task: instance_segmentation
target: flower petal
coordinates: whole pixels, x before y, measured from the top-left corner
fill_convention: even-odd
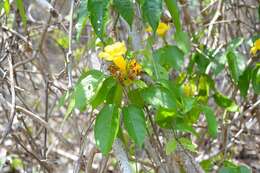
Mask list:
[[[113,61],[115,65],[119,68],[122,73],[126,73],[126,63],[125,59],[121,56],[114,58]]]

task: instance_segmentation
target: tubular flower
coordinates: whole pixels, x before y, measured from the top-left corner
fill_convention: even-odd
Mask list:
[[[170,29],[169,25],[165,23],[161,22],[160,22],[156,31],[157,35],[158,35],[162,37],[164,37],[169,29]],[[150,26],[146,28],[146,32],[152,32],[152,28]]]
[[[253,47],[251,48],[250,53],[255,56],[258,50],[259,52],[260,48],[260,39],[257,39],[254,43]]]

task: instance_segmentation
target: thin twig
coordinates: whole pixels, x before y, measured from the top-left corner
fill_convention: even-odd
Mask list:
[[[72,58],[71,60],[72,56],[72,38],[73,24],[73,20],[74,6],[74,2],[73,0],[71,1],[70,12],[70,20],[69,37],[69,47],[66,57],[67,68],[68,78],[68,89],[71,89],[73,85],[72,76]]]
[[[16,99],[15,89],[15,85],[14,76],[12,60],[11,56],[8,56],[9,68],[10,83],[11,87],[11,104],[10,108],[11,108],[10,114],[10,118],[8,126],[6,130],[3,135],[2,140],[1,138],[0,144],[2,144],[7,136],[10,132],[12,130],[12,126],[15,116],[16,113],[15,108],[16,104],[15,97]]]

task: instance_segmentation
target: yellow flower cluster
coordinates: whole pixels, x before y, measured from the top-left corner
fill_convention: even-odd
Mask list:
[[[169,25],[165,23],[161,22],[160,22],[156,31],[157,35],[158,35],[162,37],[164,37],[169,29],[170,29]],[[151,26],[150,25],[146,30],[146,32],[150,32],[151,34],[152,30]]]
[[[258,50],[259,52],[260,48],[260,39],[257,39],[254,43],[253,47],[251,48],[250,53],[255,56]]]
[[[126,71],[126,62],[123,56],[126,52],[127,50],[125,45],[124,42],[116,42],[115,44],[109,45],[104,48],[104,52],[99,53],[99,58],[103,58],[108,61],[113,61],[116,66],[123,72],[125,73]]]
[[[104,51],[99,53],[98,57],[104,59],[107,61],[111,61],[112,63],[109,67],[108,69],[112,75],[116,77],[122,82],[125,84],[129,84],[133,80],[140,74],[141,70],[141,65],[137,63],[138,62],[134,59],[130,60],[129,61],[124,58],[124,56],[127,50],[124,42],[116,42],[116,43],[109,45],[104,48]]]

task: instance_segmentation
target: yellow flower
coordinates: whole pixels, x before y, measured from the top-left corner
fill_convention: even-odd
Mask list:
[[[162,37],[165,36],[165,35],[170,28],[168,24],[161,22],[160,22],[156,32],[157,32],[158,35]]]
[[[260,50],[260,39],[257,39],[254,44],[250,51],[251,54],[255,56],[258,50]]]
[[[126,72],[126,63],[125,59],[121,56],[119,56],[113,59],[114,64],[118,67],[123,74],[127,73]]]
[[[160,22],[156,31],[157,35],[161,36],[161,37],[165,36],[165,35],[170,28],[168,24],[161,22]],[[146,32],[152,32],[152,29],[149,25],[146,29]]]
[[[109,45],[105,47],[103,52],[99,53],[99,58],[103,58],[108,61],[112,61],[116,58],[122,56],[127,52],[126,47],[124,42],[117,42],[111,45]]]

